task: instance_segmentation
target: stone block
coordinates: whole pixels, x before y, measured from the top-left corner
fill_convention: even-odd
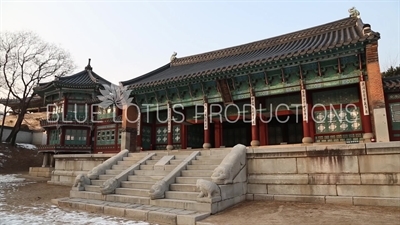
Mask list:
[[[103,213],[103,210],[104,206],[103,205],[87,204],[86,205],[86,206],[85,210],[92,213]]]
[[[267,185],[265,184],[249,184],[247,185],[248,191],[248,193],[255,194],[267,194],[268,192]]]
[[[75,209],[82,210],[86,210],[86,204],[82,202],[71,202],[71,207]]]
[[[296,162],[296,158],[284,158],[278,159],[280,158],[276,159],[249,159],[248,162],[248,174],[271,174],[278,173],[276,174],[285,173],[297,173]]]
[[[120,217],[124,217],[125,213],[125,209],[123,208],[116,207],[110,206],[106,206],[108,205],[104,206],[103,211],[104,209],[104,214]]]
[[[281,195],[332,195],[336,196],[336,186],[334,185],[268,185],[268,194]]]
[[[377,185],[337,185],[337,192],[339,196],[343,196],[364,197],[391,197],[400,198],[400,188],[399,186]]]
[[[359,156],[359,159],[360,173],[400,173],[400,154],[388,154],[386,155],[369,155]]]
[[[82,165],[83,165],[82,161],[78,161],[79,160],[75,161],[66,161],[64,170],[74,171],[78,171],[82,170]]]
[[[132,218],[136,220],[147,221],[149,211],[147,210],[138,209],[134,209],[126,208],[125,211],[125,217]]]
[[[72,185],[75,179],[75,177],[69,176],[59,176],[59,180],[60,182],[71,183],[71,185]]]
[[[249,176],[249,183],[266,184],[308,184],[308,175],[306,174],[254,174]]]
[[[165,212],[151,211],[148,214],[148,221],[154,223],[171,224],[175,225],[176,223],[177,225],[177,215],[175,214]]]
[[[337,204],[348,205],[352,205],[353,203],[353,198],[351,197],[335,196],[325,196],[325,202],[328,204]]]
[[[85,170],[89,171],[91,170],[98,165],[101,164],[101,161],[95,161],[85,160],[87,161],[83,161],[82,165],[82,169],[80,170]]]
[[[339,155],[335,156],[314,157],[300,158],[297,159],[297,169],[298,173],[358,173],[358,161],[357,156],[342,156]]]
[[[169,161],[175,158],[175,156],[173,155],[166,155],[168,156],[164,156],[157,162],[156,162],[154,166],[163,166],[169,164]]]
[[[309,174],[308,176],[309,184],[361,184],[360,178],[360,174]]]
[[[63,160],[56,159],[55,162],[55,170],[65,170],[66,162],[67,161]]]
[[[324,145],[315,145],[307,146],[307,152],[310,154],[317,156],[321,154],[331,155],[336,153],[336,155],[342,155],[346,153],[343,151],[360,150],[365,150],[365,145],[364,143],[360,143],[358,144],[344,144]]]
[[[279,201],[292,201],[299,202],[316,203],[325,203],[325,197],[323,196],[305,196],[287,195],[274,195],[274,200]]]
[[[233,183],[242,183],[247,181],[247,165],[243,167],[233,180]]]
[[[393,141],[391,142],[374,142],[366,143],[366,148],[367,154],[400,154],[400,141]]]
[[[375,128],[376,141],[379,142],[388,142],[390,141],[389,134],[388,125],[386,108],[382,107],[384,108],[379,108],[373,109],[373,116]]]
[[[254,200],[254,194],[246,194],[246,200]]]
[[[221,194],[222,200],[226,199],[231,198],[242,195],[246,193],[244,186],[247,187],[246,183],[235,183],[233,184],[223,185],[219,185],[221,192]]]
[[[307,156],[306,151],[306,147],[302,146],[294,145],[282,145],[280,146],[267,146],[269,147],[262,146],[255,148],[251,149],[253,150],[248,151],[248,157],[251,158],[286,158],[303,157]]]
[[[274,195],[266,194],[254,194],[254,200],[257,201],[273,201],[274,199]]]
[[[387,173],[385,174],[361,174],[361,183],[364,184],[387,184],[385,185],[392,184],[399,185],[400,183],[400,174],[396,173]]]
[[[400,207],[400,198],[386,198],[368,197],[353,197],[354,205],[362,205],[381,206],[385,206]]]
[[[187,215],[177,215],[177,225],[196,225],[196,222],[202,220],[206,218],[211,214],[209,213],[195,213],[197,214]]]
[[[217,210],[216,212],[212,212],[212,214],[223,211],[224,210],[229,207],[234,205],[235,203],[234,198],[230,198],[232,199],[228,199],[215,203],[213,203],[213,205],[216,204],[217,206],[216,210]]]

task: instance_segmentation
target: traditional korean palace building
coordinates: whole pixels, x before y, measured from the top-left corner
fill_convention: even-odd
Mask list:
[[[52,110],[55,118],[51,121],[43,121],[42,125],[48,133],[47,145],[40,148],[41,152],[61,153],[84,152],[88,153],[117,152],[121,149],[142,150],[230,147],[238,143],[254,146],[304,143],[337,142],[348,143],[399,140],[400,132],[398,116],[399,89],[390,89],[385,96],[378,59],[378,42],[381,34],[372,30],[370,25],[362,22],[357,11],[352,11],[349,17],[318,26],[271,38],[201,54],[178,58],[173,54],[169,63],[134,79],[120,82],[121,91],[128,91],[132,100],[121,110],[114,106],[106,107],[90,107],[93,103],[99,103],[101,99],[94,100],[100,92],[101,87],[110,83],[92,71],[90,64],[83,71],[71,76],[58,78],[52,82],[41,84],[34,90],[44,99],[46,104],[53,104]],[[96,112],[95,119],[102,121],[95,123],[88,119],[81,122],[74,115],[80,115],[88,105],[88,116]],[[386,118],[386,109],[391,112]],[[114,119],[119,116],[122,122]]]
[[[357,12],[347,18],[299,31],[259,41],[205,53],[179,58],[174,54],[169,63],[153,71],[136,78],[121,83],[132,91],[136,103],[141,109],[140,125],[131,125],[137,129],[137,145],[144,149],[171,149],[232,146],[239,142],[251,146],[322,142],[359,142],[376,140],[376,125],[382,121],[387,125],[386,117],[374,118],[374,111],[386,107],[378,58],[378,42],[380,34],[371,30],[371,26],[362,22]],[[201,108],[195,105],[204,106],[204,110],[210,117],[201,116],[198,112]],[[183,123],[175,123],[183,118]]]
[[[122,111],[112,105],[103,108],[98,106],[99,100],[97,96],[101,94],[99,89],[112,84],[93,72],[89,58],[89,63],[84,70],[73,75],[64,77],[55,78],[55,80],[47,83],[42,83],[36,87],[34,91],[43,99],[43,103],[47,108],[48,118],[39,122],[46,131],[47,135],[47,144],[38,147],[40,152],[44,153],[46,163],[52,164],[52,154],[75,153],[112,153],[120,151],[121,131],[121,117]]]

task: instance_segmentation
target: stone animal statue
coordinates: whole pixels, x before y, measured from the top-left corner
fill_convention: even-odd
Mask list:
[[[152,200],[156,199],[160,199],[165,197],[165,192],[167,189],[167,183],[163,180],[159,180],[153,185],[149,191],[149,196]]]
[[[118,188],[119,184],[118,180],[114,177],[107,180],[101,185],[100,186],[100,192],[104,195],[114,193],[115,189]]]
[[[350,13],[350,17],[358,17],[359,19],[360,15],[360,12],[354,7],[351,8],[347,11]]]
[[[75,179],[73,185],[73,187],[75,187],[79,189],[85,188],[83,187],[86,185],[90,185],[91,183],[91,182],[87,175],[83,174],[79,174]]]
[[[176,51],[175,53],[174,51],[170,58],[170,60],[171,62],[175,60],[177,55]]]
[[[246,164],[246,146],[245,146],[241,144],[236,144],[233,148],[229,154],[225,156],[225,157],[220,164],[213,172],[211,176],[212,181],[216,183],[217,184],[228,184],[233,183],[233,180],[236,176]]]
[[[206,196],[209,198],[211,198],[216,194],[220,194],[220,190],[218,186],[213,182],[206,180],[202,179],[198,179],[196,183],[196,186],[200,191],[198,198],[202,198]]]

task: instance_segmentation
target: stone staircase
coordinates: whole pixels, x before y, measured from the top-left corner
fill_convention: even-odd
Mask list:
[[[70,193],[70,197],[53,200],[55,203],[62,207],[67,207],[79,209],[97,213],[102,213],[111,215],[131,218],[134,220],[141,220],[153,223],[168,224],[194,224],[199,220],[219,211],[224,207],[212,203],[217,200],[221,201],[221,197],[208,199],[204,197],[201,202],[198,197],[200,192],[196,187],[196,183],[198,179],[202,179],[211,181],[211,176],[215,168],[219,166],[221,162],[231,149],[218,149],[214,150],[190,151],[187,150],[173,151],[160,151],[136,153],[130,153],[115,163],[96,179],[90,180],[90,184],[84,184],[84,190],[80,190],[73,188]],[[168,183],[164,198],[158,199],[151,199],[149,196],[149,191],[157,181],[166,180],[166,178],[173,181]],[[134,169],[118,183],[118,185],[111,194],[102,194],[101,189],[108,180],[119,177],[134,167]]]

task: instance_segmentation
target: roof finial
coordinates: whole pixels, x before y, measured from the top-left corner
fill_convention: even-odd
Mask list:
[[[177,53],[175,52],[174,51],[170,58],[170,61],[173,62],[176,58]]]
[[[88,64],[85,68],[85,70],[92,70],[92,68],[90,64],[91,60],[90,57],[88,60]]]
[[[350,13],[350,17],[355,17],[360,18],[360,12],[354,7],[351,8],[347,11]]]

